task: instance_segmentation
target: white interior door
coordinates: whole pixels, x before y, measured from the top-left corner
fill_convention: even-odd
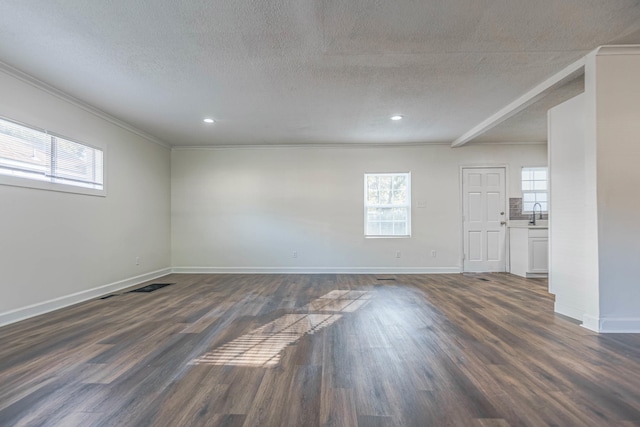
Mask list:
[[[505,168],[463,168],[462,172],[463,178],[463,235],[464,255],[463,268],[465,272],[504,272],[506,268],[505,255],[506,237]]]

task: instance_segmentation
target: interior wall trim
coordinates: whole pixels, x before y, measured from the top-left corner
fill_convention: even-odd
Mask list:
[[[179,274],[452,274],[461,273],[461,267],[454,267],[174,267],[171,272]]]
[[[171,268],[165,268],[108,284],[46,301],[2,313],[0,313],[0,326],[3,326],[66,307],[95,298],[100,297],[113,292],[164,276],[171,273]]]
[[[595,54],[599,56],[606,55],[635,55],[640,54],[640,45],[636,44],[631,45],[607,45],[601,46],[595,50]]]
[[[599,332],[599,319],[593,316],[586,314],[585,313],[582,317],[582,324],[581,326],[585,328],[595,332]]]
[[[601,317],[599,318],[593,318],[590,323],[597,323],[598,328],[595,332],[604,333],[640,333],[640,317]]]
[[[583,321],[584,310],[574,307],[560,303],[556,301],[554,304],[554,312],[571,318],[579,321]],[[555,298],[558,298],[557,294]]]
[[[173,146],[171,151],[200,151],[223,150],[271,150],[294,149],[360,149],[383,148],[411,147],[432,146],[449,146],[450,142],[402,142],[356,143],[346,142],[344,143],[302,143],[280,144],[257,145],[255,144],[243,144],[229,145],[225,144],[201,146]]]
[[[60,99],[96,116],[119,127],[135,134],[153,143],[169,149],[172,147],[169,144],[101,110],[50,85],[20,70],[15,68],[10,65],[0,61],[0,71],[8,75]]]

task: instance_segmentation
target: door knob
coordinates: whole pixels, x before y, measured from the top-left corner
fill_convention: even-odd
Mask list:
[[[506,225],[506,221],[501,221],[500,224],[502,225]]]

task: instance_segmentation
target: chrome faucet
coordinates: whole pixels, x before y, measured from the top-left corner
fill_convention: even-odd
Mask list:
[[[542,219],[542,211],[541,204],[537,202],[533,205],[532,212],[532,217],[529,223],[535,226],[536,224],[535,210],[536,204],[539,208],[539,219]]]

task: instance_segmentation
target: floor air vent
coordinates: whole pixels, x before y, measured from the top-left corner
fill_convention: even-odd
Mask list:
[[[117,295],[112,294],[110,295],[109,295],[99,298],[103,300],[106,299],[116,296]]]
[[[482,281],[487,281],[487,282],[491,280],[484,278],[477,278]]]
[[[129,291],[129,293],[136,292],[148,293],[173,284],[174,283],[157,283],[153,284],[147,285],[146,286],[136,289]]]
[[[380,277],[375,280],[382,281],[393,281],[397,280],[394,278],[384,277]]]

